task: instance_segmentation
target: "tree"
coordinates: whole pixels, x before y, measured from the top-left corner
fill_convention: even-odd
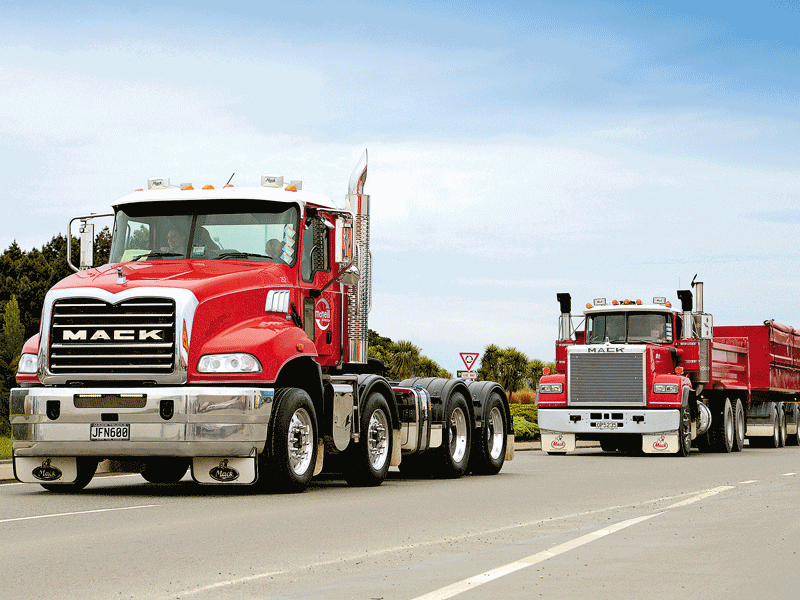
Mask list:
[[[14,379],[25,337],[25,331],[20,319],[19,307],[16,297],[12,295],[11,300],[5,305],[2,333],[2,352],[0,352],[0,394],[2,394],[2,401],[0,401],[0,434],[6,434],[9,429],[9,406],[7,401],[10,390],[14,385]]]
[[[411,342],[404,340],[397,342],[395,351],[390,358],[389,363],[399,382],[414,375],[420,360],[420,349]]]

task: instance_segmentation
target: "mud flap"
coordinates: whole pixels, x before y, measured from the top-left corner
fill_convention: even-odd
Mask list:
[[[257,474],[256,465],[257,460],[255,456],[248,457],[193,457],[191,470],[193,479],[198,483],[207,484],[251,484],[255,482]]]
[[[567,433],[541,432],[541,437],[542,451],[549,452],[571,452],[575,450],[576,446],[576,438],[575,434]]]
[[[507,437],[505,458],[503,459],[506,461],[510,461],[514,459],[515,453],[515,438],[514,434],[508,434]]]
[[[679,437],[677,432],[665,434],[642,434],[642,449],[644,453],[655,454],[669,454],[676,453],[679,449]]]
[[[14,457],[14,475],[20,482],[29,483],[74,483],[77,479],[77,459],[73,457]]]

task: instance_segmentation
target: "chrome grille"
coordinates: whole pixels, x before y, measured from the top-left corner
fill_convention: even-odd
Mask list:
[[[50,329],[49,370],[52,374],[99,375],[166,374],[173,372],[175,363],[175,301],[168,298],[133,298],[113,304],[94,298],[69,298],[56,301],[53,306]]]
[[[573,405],[645,405],[646,401],[645,393],[644,352],[626,352],[624,353],[569,353],[568,358],[569,365],[568,404]]]

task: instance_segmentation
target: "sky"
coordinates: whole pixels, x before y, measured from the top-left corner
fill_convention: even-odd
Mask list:
[[[16,241],[24,250],[41,247],[78,215],[107,212],[113,201],[160,175],[177,182],[223,185],[234,172],[234,185],[258,185],[262,173],[303,180],[303,189],[326,193],[342,208],[350,174],[366,147],[370,153],[366,190],[372,202],[373,300],[369,328],[395,340],[411,340],[447,370],[463,369],[459,352],[482,352],[488,344],[517,348],[532,359],[553,361],[559,314],[556,293],[570,292],[575,315],[593,298],[667,298],[677,305],[676,289],[686,289],[694,276],[705,284],[705,309],[718,325],[757,324],[769,319],[800,327],[800,0],[705,2],[506,1],[477,2],[347,1],[97,3],[4,1],[0,6],[0,250]]]

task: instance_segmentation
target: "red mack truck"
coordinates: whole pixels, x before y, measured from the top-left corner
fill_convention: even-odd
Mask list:
[[[701,451],[728,452],[742,450],[746,438],[751,446],[774,447],[800,443],[800,416],[796,399],[800,390],[800,332],[772,321],[752,326],[714,326],[712,315],[703,311],[703,284],[692,282],[698,298],[694,312],[692,290],[678,290],[681,310],[674,309],[664,296],[653,298],[653,303],[599,298],[586,305],[584,330],[574,330],[570,294],[557,294],[561,309],[556,355],[557,373],[541,377],[538,392],[538,417],[543,449],[552,454],[574,451],[577,440],[597,440],[604,451],[626,451],[687,456],[693,445]]]
[[[148,482],[178,482],[190,470],[195,482],[211,484],[257,484],[273,491],[302,492],[328,460],[351,486],[379,486],[393,464],[406,473],[458,478],[465,473],[496,474],[513,455],[513,426],[505,392],[498,383],[429,378],[390,383],[383,375],[383,364],[367,357],[367,314],[371,304],[370,200],[363,192],[367,171],[366,151],[351,177],[344,211],[325,196],[301,190],[303,182],[262,175],[260,187],[172,185],[162,177],[113,203],[113,214],[76,217],[81,227],[80,269],[67,260],[76,273],[59,282],[46,294],[39,333],[25,343],[10,401],[14,473],[19,481],[41,484],[50,491],[77,491],[89,484],[101,459],[120,459],[136,465]],[[94,225],[88,221],[98,216],[115,217],[109,264],[92,268]]]

